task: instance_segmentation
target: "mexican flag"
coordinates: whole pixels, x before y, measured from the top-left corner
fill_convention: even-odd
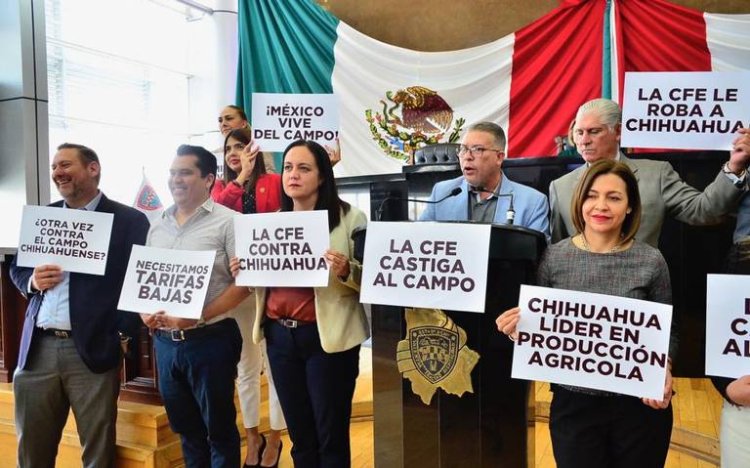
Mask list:
[[[312,0],[240,0],[239,7],[240,55],[237,102],[246,109],[251,109],[252,93],[334,93],[339,97],[340,131],[343,160],[335,169],[339,177],[400,172],[416,148],[437,142],[459,142],[462,132],[472,123],[491,120],[503,126],[508,136],[507,157],[555,156],[554,136],[565,135],[579,105],[600,96],[620,100],[625,71],[692,71],[750,69],[750,15],[713,15],[675,5],[663,0],[562,0],[559,6],[538,20],[505,37],[477,47],[447,52],[422,52],[389,45],[365,35],[331,15]]]

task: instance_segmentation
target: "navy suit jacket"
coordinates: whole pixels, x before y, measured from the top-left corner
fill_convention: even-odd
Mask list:
[[[118,330],[132,335],[141,321],[137,314],[116,310],[133,243],[144,246],[149,228],[149,222],[143,213],[107,198],[103,194],[95,211],[114,214],[105,275],[101,276],[77,273],[70,273],[69,294],[70,317],[73,339],[77,350],[83,361],[92,372],[103,373],[119,365],[121,356]],[[19,353],[18,368],[25,369],[39,310],[44,298],[43,294],[28,294],[28,285],[34,269],[17,266],[14,258],[10,271],[12,281],[29,302],[26,312]],[[62,207],[62,200],[49,206]]]
[[[503,174],[499,194],[513,194],[513,202],[515,213],[514,225],[525,227],[542,232],[549,239],[549,207],[546,195],[534,189],[513,181]],[[438,203],[429,204],[419,219],[423,221],[469,221],[469,199],[470,193],[468,183],[462,175],[456,178],[435,184],[429,199],[433,201],[439,200],[447,195],[458,186],[463,190],[457,195]],[[507,224],[506,215],[510,202],[509,197],[500,196],[497,201],[494,224]]]

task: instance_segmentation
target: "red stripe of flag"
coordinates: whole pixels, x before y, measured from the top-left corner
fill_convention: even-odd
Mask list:
[[[568,0],[543,17],[516,32],[515,38],[510,96],[508,157],[555,155],[554,137],[567,134],[569,125],[580,105],[588,100],[601,97],[603,20],[606,2],[602,0]]]

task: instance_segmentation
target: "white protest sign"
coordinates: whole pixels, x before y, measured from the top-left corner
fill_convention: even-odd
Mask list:
[[[519,305],[521,312],[513,358],[512,377],[585,387],[645,398],[662,400],[666,374],[672,312],[670,305],[608,295],[522,285],[520,292]]]
[[[750,72],[627,72],[625,79],[621,145],[625,147],[719,150],[730,150],[738,128],[750,126]]]
[[[736,378],[746,375],[750,375],[750,276],[744,275],[731,275],[709,274],[707,278],[706,331],[705,374],[710,375]]]
[[[484,313],[490,233],[491,225],[420,222],[373,222],[368,224],[363,265],[360,299],[362,303],[431,308]]]
[[[301,287],[324,287],[328,285],[329,269],[323,255],[330,244],[327,210],[284,212],[238,215],[234,219],[236,254],[240,263],[240,272],[236,278],[236,284],[242,286]]]
[[[334,146],[339,130],[338,101],[333,94],[286,94],[252,93],[252,123],[253,137],[263,151],[279,152],[285,150],[290,143],[299,139],[312,140],[322,145]]]
[[[162,310],[171,316],[194,319],[200,319],[215,259],[216,251],[194,251],[167,249],[134,245],[133,246],[117,309],[134,312],[153,313]]]
[[[74,209],[68,209],[26,205],[23,209],[23,214],[17,258],[17,265],[25,267],[34,267],[45,264],[57,264],[65,271],[101,275],[105,274],[108,251],[114,214]]]

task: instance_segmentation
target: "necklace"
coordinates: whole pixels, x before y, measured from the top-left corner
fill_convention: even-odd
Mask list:
[[[591,252],[591,250],[589,245],[583,233],[581,233],[580,238],[583,250],[590,252]],[[613,253],[617,252],[623,248],[623,244],[619,241],[617,244],[607,251],[601,253]]]

